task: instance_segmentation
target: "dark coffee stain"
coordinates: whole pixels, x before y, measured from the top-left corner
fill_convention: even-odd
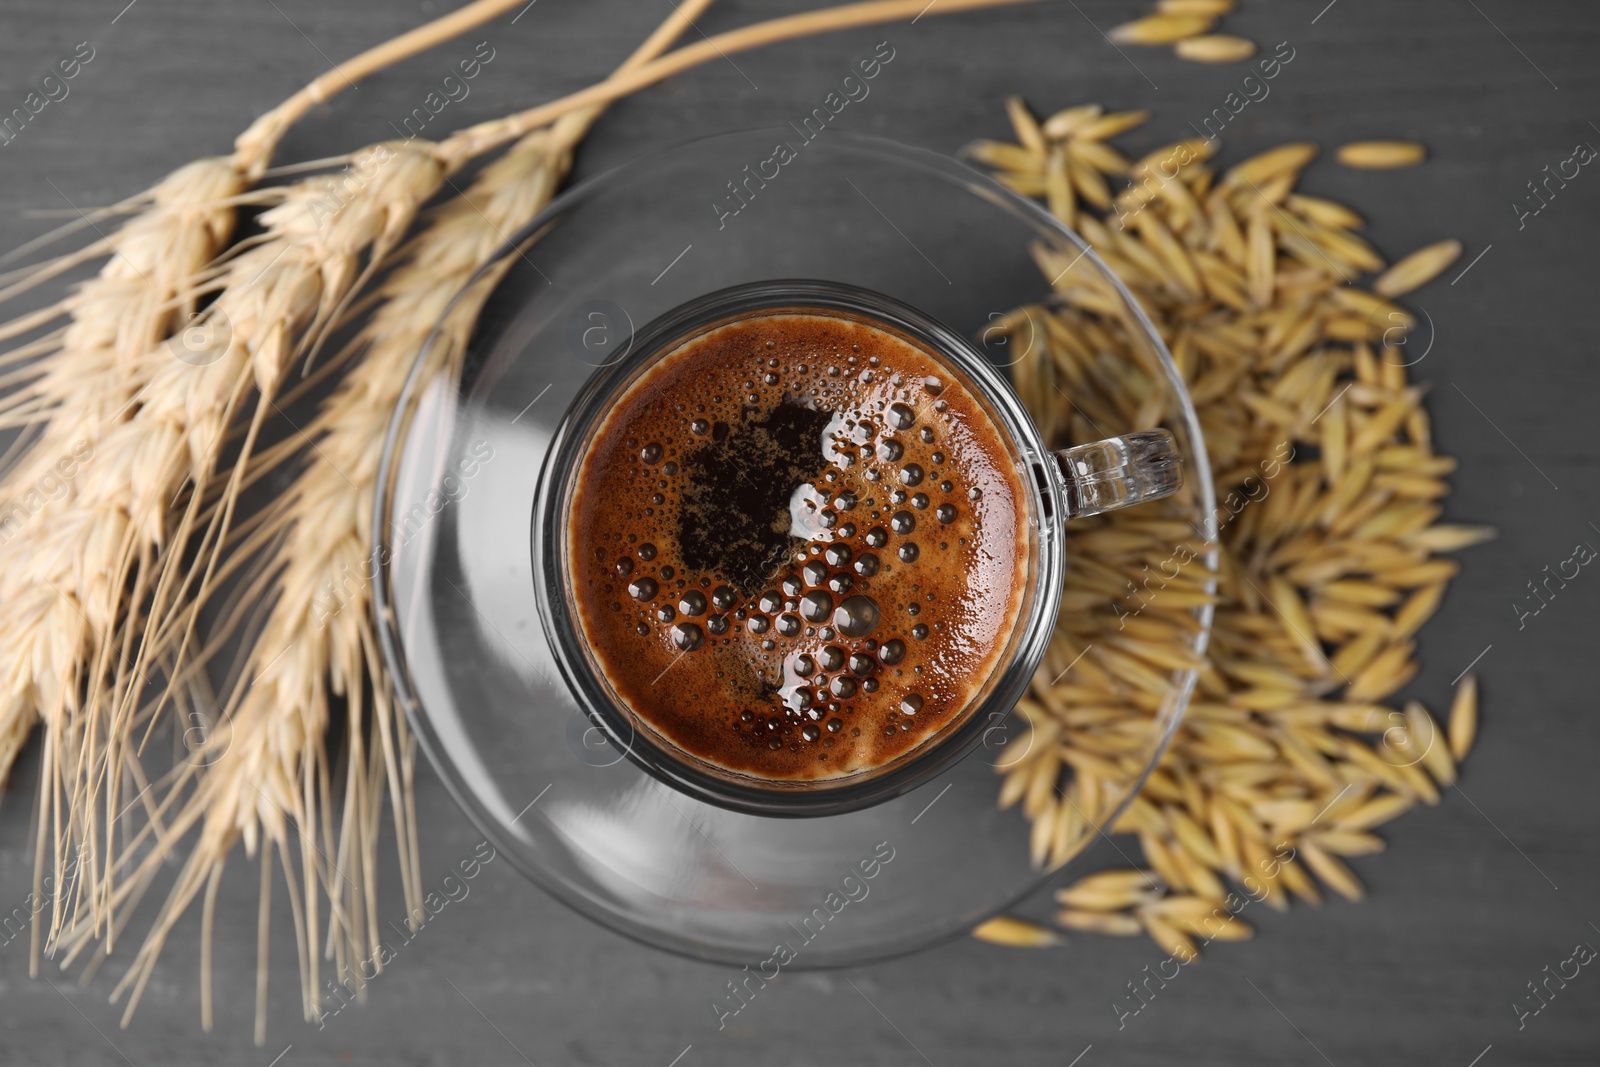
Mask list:
[[[758,594],[802,541],[792,535],[789,506],[794,489],[819,477],[829,464],[822,452],[821,436],[831,417],[828,412],[785,401],[763,418],[746,420],[685,457],[678,542],[684,563],[694,571],[722,574],[746,596]]]

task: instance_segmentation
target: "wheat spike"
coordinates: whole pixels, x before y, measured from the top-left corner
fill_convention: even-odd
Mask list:
[[[84,920],[94,930],[108,922],[114,816],[125,807],[120,787],[138,744],[134,729],[142,691],[176,594],[193,579],[181,550],[195,532],[229,425],[254,386],[260,395],[243,447],[245,457],[287,366],[301,350],[293,339],[331,317],[360,275],[359,255],[371,245],[378,260],[442,180],[442,170],[428,152],[403,147],[371,183],[369,199],[350,200],[322,225],[311,220],[324,188],[316,181],[298,183],[263,219],[269,239],[230,260],[207,316],[227,323],[195,366],[178,360],[162,347],[145,357],[156,365],[136,395],[137,409],[95,443],[96,456],[61,499],[46,505],[29,537],[0,546],[11,653],[22,661],[5,673],[5,708],[34,702],[53,732],[60,789],[70,799],[71,818],[55,827],[57,878],[70,851],[81,856],[71,900],[90,909]],[[224,500],[198,537],[202,560],[222,542],[238,481],[239,468],[226,481]],[[62,929],[64,892],[56,895],[50,931]],[[172,514],[168,506],[187,489],[187,503]]]
[[[313,461],[274,507],[274,524],[285,536],[263,594],[276,598],[246,668],[252,682],[230,713],[228,729],[213,742],[224,754],[207,769],[174,824],[203,819],[208,830],[194,856],[217,863],[238,838],[260,833],[281,840],[290,824],[307,840],[320,835],[320,813],[336,801],[324,794],[303,802],[305,782],[320,782],[331,700],[355,697],[372,678],[370,737],[352,710],[349,781],[366,781],[368,758],[381,770],[397,824],[408,911],[421,901],[401,785],[402,764],[412,757],[378,664],[379,650],[370,626],[365,585],[330,612],[324,588],[342,588],[368,570],[370,507],[385,424],[412,359],[448,301],[500,241],[541,207],[564,175],[570,151],[536,133],[490,167],[470,189],[431,220],[407,263],[393,273],[379,292],[386,302],[362,333],[363,354],[306,433],[317,443]],[[373,871],[366,869],[363,850],[342,835],[327,853],[345,858],[350,865],[318,872],[328,894],[347,898],[337,910],[351,965],[376,950]],[[458,351],[470,331],[473,308],[462,304],[451,321],[449,343],[436,343],[434,352]],[[365,824],[358,814],[381,798],[367,797],[362,805],[346,803],[346,832]],[[160,948],[160,926],[149,942]]]
[[[8,567],[0,589],[9,609],[3,626],[8,643],[0,669],[0,775],[7,771],[36,718],[51,731],[42,786],[53,801],[66,798],[69,816],[52,822],[53,869],[59,884],[70,852],[79,855],[68,890],[53,895],[50,930],[61,929],[64,897],[89,904],[93,924],[102,923],[119,786],[132,771],[124,762],[140,668],[134,646],[141,598],[152,593],[160,551],[185,530],[168,526],[169,499],[189,479],[197,486],[190,501],[200,501],[210,466],[191,468],[220,449],[222,427],[235,399],[205,393],[217,375],[180,359],[202,362],[213,354],[200,347],[190,353],[163,343],[174,330],[182,332],[197,299],[243,268],[256,269],[261,294],[274,289],[277,265],[251,252],[211,267],[231,233],[239,203],[291,203],[282,193],[245,193],[264,170],[278,139],[306,109],[362,76],[505,10],[505,0],[481,1],[353,59],[332,79],[332,71],[263,117],[259,134],[228,158],[203,159],[180,168],[152,189],[100,215],[133,214],[118,230],[82,251],[46,263],[7,295],[50,277],[58,265],[105,253],[109,258],[97,277],[32,320],[37,326],[66,315],[67,325],[5,358],[28,355],[31,378],[5,401],[6,420],[37,432],[33,447],[0,484],[6,518],[0,553]],[[36,889],[42,886],[46,810],[42,808]],[[198,393],[171,371],[176,363],[202,382]],[[229,313],[221,298],[207,314],[211,322]],[[35,924],[33,968],[42,940]],[[35,505],[42,491],[55,499]]]
[[[205,873],[216,870],[237,839],[273,841],[287,861],[287,831],[293,826],[302,840],[303,899],[311,916],[320,890],[329,897],[337,979],[361,984],[356,962],[373,957],[378,943],[371,819],[386,791],[395,817],[408,911],[415,919],[421,904],[413,831],[408,819],[412,747],[381,668],[364,585],[371,542],[369,518],[384,430],[412,361],[450,301],[499,246],[549,201],[570,167],[572,150],[599,112],[587,108],[525,138],[483,171],[468,191],[438,210],[378,291],[379,308],[351,344],[359,358],[305,433],[316,445],[308,466],[275,505],[263,529],[280,539],[272,566],[252,590],[273,604],[246,667],[252,682],[238,697],[213,745],[221,753],[173,816],[174,826],[203,825],[201,839],[158,922],[118,990],[133,989],[127,1011],[131,1014],[172,922],[191,902]],[[336,798],[327,794],[324,748],[331,700],[343,696],[352,703],[343,819],[335,842],[323,827]],[[455,306],[444,331],[430,350],[446,367],[462,354],[479,306],[493,286],[492,275]],[[629,62],[637,66],[662,51],[709,3],[684,4]],[[299,937],[309,976],[303,991],[308,1019],[316,1015],[318,930],[309,922]],[[330,609],[324,589],[348,588],[354,576],[358,588]],[[370,706],[362,715],[361,694],[368,685]]]

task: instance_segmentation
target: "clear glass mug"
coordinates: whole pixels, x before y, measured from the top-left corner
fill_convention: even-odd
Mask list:
[[[815,139],[736,218],[721,218],[729,182],[795,132],[781,128],[719,134],[643,157],[577,184],[509,239],[469,288],[495,284],[460,363],[421,352],[389,428],[371,517],[377,546],[373,594],[384,660],[419,749],[498,855],[549,895],[608,928],[662,949],[739,966],[762,961],[867,858],[893,854],[870,881],[871,897],[841,910],[785,969],[861,965],[954,939],[1077,868],[1045,869],[1032,857],[1038,823],[996,803],[1002,775],[1036,757],[1050,720],[990,694],[974,748],[919,788],[832,816],[776,819],[693,798],[617,749],[561,676],[528,540],[537,484],[553,439],[597,371],[640,351],[638,329],[707,294],[762,279],[823,278],[886,294],[947,324],[1010,380],[1055,448],[1163,426],[1174,432],[1185,463],[1183,490],[1132,515],[1150,532],[1152,561],[1191,545],[1201,582],[1216,572],[1216,506],[1204,438],[1179,370],[1149,318],[1089,245],[1042,209],[944,154],[835,129]],[[1129,692],[1128,750],[1094,782],[1094,802],[1075,814],[1061,854],[1072,857],[1109,828],[1138,791],[1180,722],[1197,683],[1196,665],[1157,670],[1161,691]],[[1119,621],[1099,592],[1069,579],[1038,684],[1056,686],[1115,646]],[[1049,328],[1053,313],[1087,306],[1102,332],[1083,386],[1052,370],[1063,356]],[[1049,548],[1071,576],[1081,558],[1077,545],[1103,518],[1046,527],[1067,532]],[[1210,638],[1211,606],[1198,605],[1175,646],[1198,665]],[[1065,762],[1056,783],[1063,809],[1083,776]],[[1051,475],[1049,450],[1034,442],[1028,447]]]
[[[586,715],[617,749],[659,781],[708,803],[751,814],[777,817],[838,814],[880,803],[927,782],[967,755],[1022,696],[1046,652],[1060,607],[1064,570],[1064,522],[1172,495],[1183,486],[1183,464],[1173,435],[1162,429],[1138,431],[1062,450],[1051,450],[1010,386],[986,357],[958,333],[907,304],[860,287],[812,280],[775,280],[736,286],[695,299],[662,315],[637,333],[628,351],[596,372],[559,423],[539,476],[531,525],[531,550],[539,607],[560,673]],[[579,471],[597,430],[617,400],[667,353],[713,327],[741,319],[787,311],[856,320],[897,335],[928,354],[960,388],[979,402],[1001,433],[1024,488],[1027,574],[1022,591],[1022,612],[989,676],[956,716],[922,743],[894,759],[849,775],[802,781],[765,779],[728,770],[679,748],[615,693],[577,623],[566,519]]]

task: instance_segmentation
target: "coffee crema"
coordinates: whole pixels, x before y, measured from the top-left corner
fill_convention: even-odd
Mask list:
[[[934,353],[890,327],[822,310],[764,310],[710,327],[676,346],[637,376],[596,429],[573,477],[565,560],[578,626],[605,681],[638,722],[680,751],[719,770],[779,783],[850,777],[891,763],[966,721],[1006,650],[1021,613],[1029,574],[1026,492],[1003,433],[957,373]]]

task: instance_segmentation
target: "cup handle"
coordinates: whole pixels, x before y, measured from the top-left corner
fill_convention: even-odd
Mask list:
[[[1055,453],[1065,479],[1062,497],[1068,519],[1094,515],[1169,496],[1177,492],[1183,484],[1183,463],[1172,434],[1162,428],[1135,432],[1062,450]]]

